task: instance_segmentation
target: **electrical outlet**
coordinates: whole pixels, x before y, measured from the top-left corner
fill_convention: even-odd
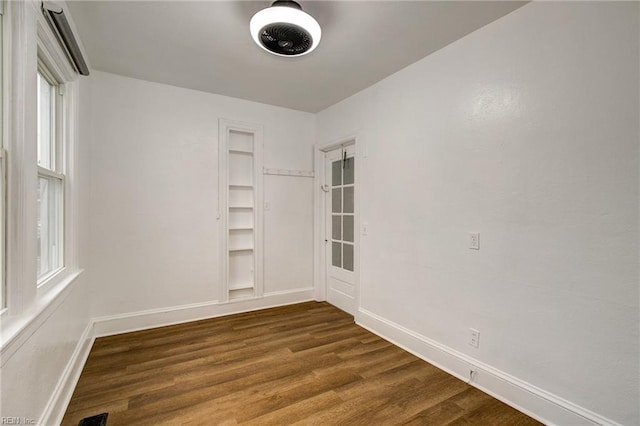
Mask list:
[[[269,211],[271,206],[269,201],[265,201],[264,204],[264,211]]]
[[[474,369],[470,369],[469,372],[469,379],[467,383],[469,383],[469,384],[475,380],[477,373],[478,372]]]
[[[366,236],[368,235],[368,224],[364,223],[361,226],[361,235]]]
[[[470,232],[470,245],[469,247],[470,249],[479,250],[479,232]]]
[[[477,329],[470,328],[469,331],[470,332],[469,337],[469,345],[476,348],[479,348],[479,341],[480,333]]]

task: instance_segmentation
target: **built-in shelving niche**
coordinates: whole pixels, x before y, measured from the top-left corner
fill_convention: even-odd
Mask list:
[[[230,301],[262,296],[261,217],[262,212],[261,191],[262,167],[261,144],[262,131],[261,126],[224,120],[220,120],[219,154],[220,158],[220,219],[223,226],[222,271],[223,292],[221,300]]]

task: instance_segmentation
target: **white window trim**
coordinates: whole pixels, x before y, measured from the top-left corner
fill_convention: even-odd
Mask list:
[[[58,84],[58,94],[62,95],[56,99],[57,111],[61,116],[56,121],[56,138],[61,142],[56,145],[54,172],[43,168],[38,168],[39,174],[62,179],[63,183],[63,265],[40,280],[37,288],[38,296],[61,283],[78,269],[76,232],[77,224],[75,211],[77,194],[74,176],[76,168],[75,159],[77,128],[77,75],[68,60],[56,37],[42,13],[38,9],[37,20],[38,50],[38,60],[45,69]]]
[[[79,99],[78,76],[66,56],[42,12],[40,1],[4,2],[5,12],[3,45],[4,69],[2,85],[4,113],[3,139],[6,145],[8,162],[7,193],[9,202],[7,213],[7,264],[6,309],[0,313],[1,350],[2,356],[12,343],[21,341],[32,325],[38,323],[44,313],[53,310],[81,272],[77,257],[78,195],[76,150],[78,127],[78,103]],[[60,129],[64,134],[64,151],[60,153],[65,177],[64,188],[64,266],[38,287],[36,273],[37,237],[36,231],[37,185],[37,139],[35,102],[38,61],[42,61],[64,88],[64,111]]]

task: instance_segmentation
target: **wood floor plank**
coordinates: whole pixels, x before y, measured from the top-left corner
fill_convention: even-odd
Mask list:
[[[326,303],[309,302],[96,339],[63,420],[62,425],[77,425],[82,418],[104,412],[109,412],[108,426],[133,425],[352,425],[482,425],[503,424],[528,426],[540,423],[354,324],[353,317]]]
[[[291,423],[292,419],[297,419],[306,418],[313,413],[324,410],[343,402],[333,391],[328,391],[286,406],[282,408],[268,412],[261,416],[240,424],[247,425],[264,426],[271,425],[275,426]]]

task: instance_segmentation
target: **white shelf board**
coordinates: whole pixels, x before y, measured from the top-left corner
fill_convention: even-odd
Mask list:
[[[250,283],[246,283],[230,284],[228,289],[231,290],[239,290],[250,289],[254,288],[254,285],[251,281]]]
[[[263,174],[268,175],[286,176],[299,177],[307,177],[314,178],[314,172],[312,171],[293,170],[285,169],[279,169],[263,168]]]
[[[234,248],[229,248],[228,251],[231,252],[249,251],[253,251],[253,247],[236,247]]]

